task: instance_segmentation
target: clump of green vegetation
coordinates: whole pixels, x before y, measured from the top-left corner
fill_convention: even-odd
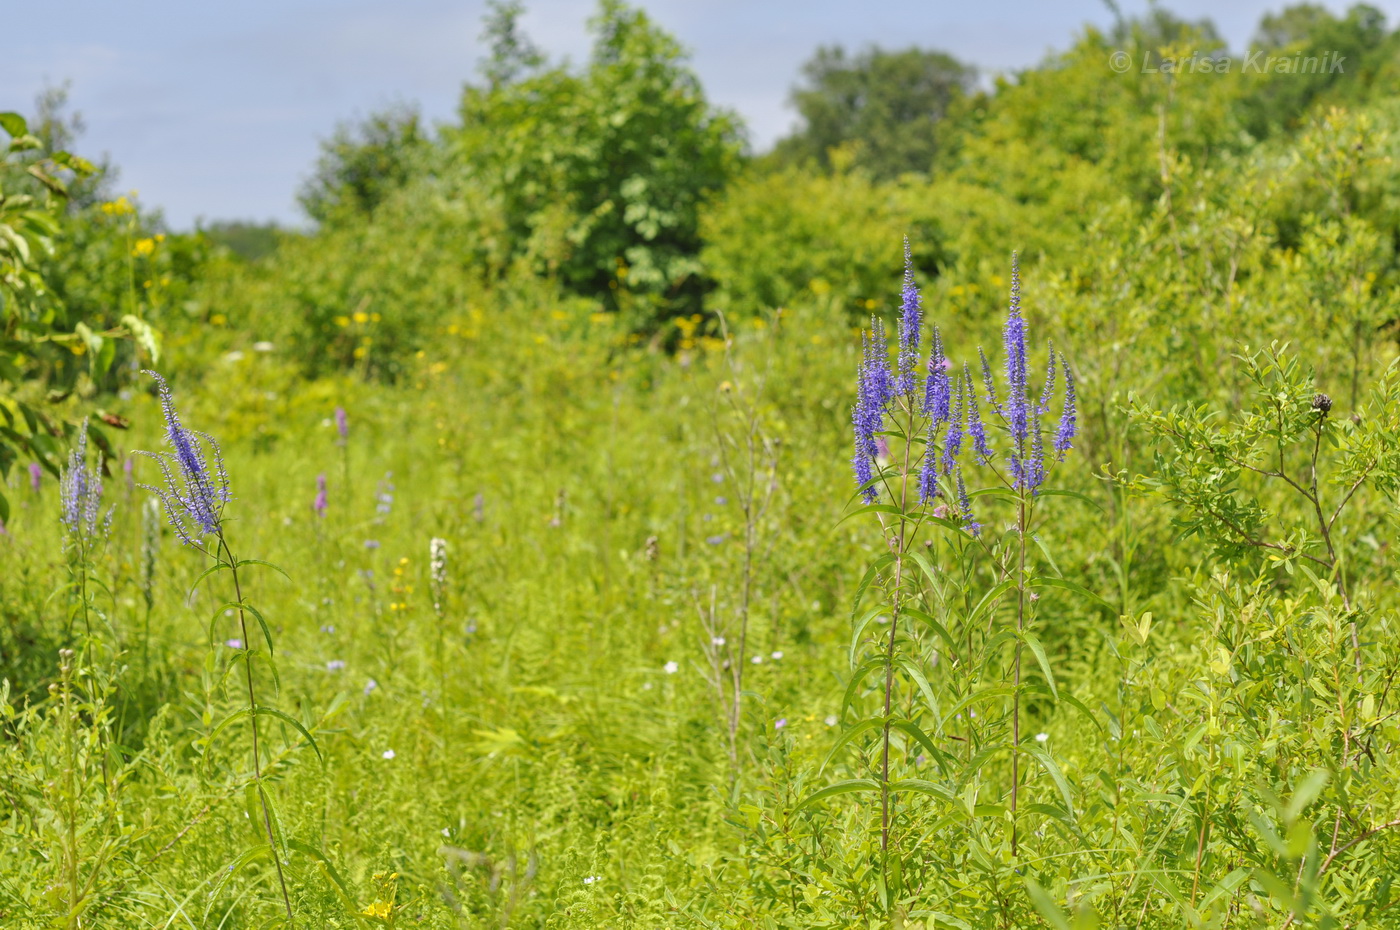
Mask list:
[[[1227,51],[1209,28],[1162,13],[1118,24],[983,92],[941,56],[822,53],[807,91],[879,79],[898,63],[942,68],[937,119],[914,134],[870,130],[899,100],[837,114],[768,157],[743,157],[734,123],[708,105],[675,44],[640,12],[609,1],[595,22],[596,53],[582,70],[549,67],[518,30],[518,6],[493,8],[485,82],[464,92],[463,121],[429,136],[405,110],[335,137],[306,196],[320,226],[248,262],[222,233],[171,234],[74,154],[57,121],[0,114],[8,144],[0,175],[0,922],[18,927],[1382,927],[1391,924],[1400,847],[1394,501],[1400,486],[1400,378],[1390,293],[1397,279],[1396,103],[1385,79],[1396,39],[1372,10],[1301,7],[1265,19],[1256,47],[1278,55],[1351,48],[1363,67],[1337,75],[1111,68],[1114,52],[1152,63]],[[220,439],[222,466],[185,425],[197,422]],[[181,403],[136,377],[158,364]]]

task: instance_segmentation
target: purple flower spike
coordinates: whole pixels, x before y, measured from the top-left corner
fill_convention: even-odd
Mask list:
[[[958,498],[959,516],[962,522],[962,527],[973,536],[979,536],[982,525],[975,520],[972,510],[961,467],[956,470],[956,483]]]
[[[983,350],[979,347],[979,358],[981,363],[982,375],[986,401],[992,410],[999,413],[1002,409],[998,401],[991,366]]]
[[[949,421],[944,443],[941,473],[946,476],[951,473],[957,458],[960,452],[963,434],[963,426],[964,386],[960,379],[956,386],[952,415]]]
[[[933,336],[933,344],[929,360],[923,411],[937,422],[948,421],[950,414],[951,386],[948,370],[951,366],[946,356],[938,327],[934,327]]]
[[[223,506],[231,499],[227,475],[217,443],[210,436],[187,429],[182,425],[168,385],[157,372],[146,370],[157,382],[166,425],[167,439],[172,451],[157,453],[141,451],[136,452],[156,461],[162,470],[163,487],[140,486],[159,496],[173,529],[185,544],[201,548],[197,540],[221,532]],[[205,460],[205,446],[213,459],[212,470]]]
[[[313,509],[317,516],[324,516],[326,510],[328,505],[326,475],[323,473],[317,475],[317,486],[318,492],[313,503]]]
[[[1067,360],[1061,355],[1061,359],[1065,380],[1064,406],[1054,442],[1054,447],[1059,461],[1063,461],[1067,451],[1072,448],[1072,441],[1077,431],[1076,387],[1075,380]]]
[[[335,422],[339,438],[342,443],[348,439],[348,433],[349,429],[348,420],[348,415],[343,407],[337,406],[334,413]]]
[[[28,468],[30,477],[31,490],[36,493],[40,492],[41,485],[42,467],[36,462],[29,464]]]
[[[1007,419],[1013,441],[1017,447],[1019,457],[1024,458],[1024,445],[1029,435],[1030,413],[1027,392],[1027,371],[1026,328],[1020,305],[1019,265],[1017,255],[1013,252],[1012,280],[1009,312],[1003,335],[1006,355],[1006,370],[1008,386]]]
[[[862,495],[867,503],[872,503],[879,497],[876,488],[868,485],[874,478],[873,463],[880,453],[875,435],[883,429],[884,408],[893,397],[893,383],[888,366],[888,351],[882,326],[872,318],[872,331],[863,338],[863,359],[859,370],[857,400],[852,415],[855,443],[855,453],[852,460],[854,473],[858,486],[863,488]]]
[[[1047,342],[1048,354],[1045,381],[1038,407],[1038,412],[1041,416],[1049,412],[1050,404],[1054,388],[1056,373],[1055,354],[1052,343]]]
[[[964,364],[963,380],[967,386],[966,395],[968,408],[967,413],[967,433],[972,438],[974,450],[980,462],[984,464],[990,462],[992,455],[987,438],[969,368]]]
[[[79,432],[78,439],[60,479],[61,517],[68,543],[81,545],[85,541],[93,540],[97,535],[102,490],[101,471],[98,465],[89,465],[87,457],[88,422],[85,418]]]
[[[919,352],[921,321],[921,297],[914,282],[912,259],[907,235],[904,241],[904,252],[905,266],[899,334],[898,376],[896,382],[896,394],[903,396],[914,396],[917,382],[916,367]]]

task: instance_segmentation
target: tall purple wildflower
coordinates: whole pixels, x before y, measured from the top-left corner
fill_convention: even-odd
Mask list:
[[[946,356],[939,328],[934,326],[932,348],[928,364],[928,371],[923,408],[923,413],[930,416],[937,422],[945,422],[950,418],[951,381],[948,374],[951,364]]]
[[[1035,492],[1044,482],[1046,474],[1043,435],[1040,415],[1037,409],[1032,418],[1031,437],[1031,447],[1029,456],[1024,464],[1021,476],[1022,486]]]
[[[918,476],[918,499],[921,504],[925,504],[942,495],[938,485],[939,475],[939,462],[937,452],[938,431],[939,425],[937,421],[930,419],[928,423],[925,452]]]
[[[1053,343],[1047,341],[1048,355],[1045,380],[1038,406],[1037,411],[1042,416],[1049,412],[1050,404],[1055,384],[1056,372],[1055,355]]]
[[[917,379],[916,373],[921,335],[921,297],[914,282],[912,259],[907,235],[904,241],[904,256],[905,264],[899,332],[898,375],[896,381],[896,395],[913,397],[916,389]]]
[[[343,443],[348,439],[349,426],[347,412],[342,406],[336,406],[334,413],[334,418],[340,442]]]
[[[162,470],[163,487],[141,486],[159,496],[172,527],[184,543],[202,549],[195,540],[220,533],[223,507],[231,498],[227,476],[218,445],[209,435],[184,428],[180,420],[168,384],[157,372],[146,370],[157,382],[166,425],[167,441],[171,451],[157,453],[142,451],[137,452],[156,461]],[[214,462],[212,470],[204,459],[206,445]]]
[[[979,536],[982,525],[976,521],[972,511],[969,495],[966,488],[962,470],[960,466],[956,471],[956,486],[958,498],[958,512],[961,522],[962,528],[974,536]]]
[[[966,385],[967,417],[967,432],[973,442],[973,448],[979,459],[983,464],[989,463],[992,453],[987,440],[984,424],[982,420],[973,382],[969,367],[964,363],[963,381]]]
[[[39,493],[41,486],[42,467],[36,462],[31,462],[28,467],[31,488],[34,493]]]
[[[328,506],[327,487],[326,475],[323,472],[317,475],[317,494],[313,502],[313,510],[317,516],[324,516]]]
[[[855,443],[853,470],[858,485],[864,488],[862,495],[868,504],[878,499],[878,491],[872,486],[867,486],[874,479],[873,464],[879,453],[875,435],[883,429],[884,408],[894,395],[894,387],[888,365],[888,350],[882,326],[878,320],[872,319],[872,331],[863,336],[863,356],[858,375],[857,401],[852,414]]]
[[[98,518],[101,504],[102,488],[101,472],[97,465],[89,465],[87,457],[88,422],[85,418],[80,429],[77,442],[60,477],[61,518],[69,543],[77,543],[94,538],[97,534]]]
[[[992,369],[983,349],[979,346],[978,352],[981,365],[982,376],[986,402],[993,412],[1000,413],[1002,409],[998,401]]]
[[[956,384],[952,414],[949,420],[944,442],[941,471],[944,476],[950,474],[961,450],[963,431],[964,385],[961,379]]]
[[[1020,287],[1018,258],[1013,252],[1013,261],[1009,312],[1003,335],[1006,355],[1006,367],[1008,394],[1006,414],[1011,436],[1020,457],[1024,458],[1026,441],[1028,437],[1030,415],[1027,387],[1026,327],[1020,306]]]
[[[1054,441],[1054,447],[1059,461],[1064,461],[1065,453],[1072,448],[1072,441],[1077,431],[1076,389],[1074,377],[1067,360],[1061,355],[1062,366],[1064,371],[1065,385],[1064,402],[1061,417]]]

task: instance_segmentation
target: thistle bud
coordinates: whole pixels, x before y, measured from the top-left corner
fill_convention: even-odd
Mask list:
[[[1330,412],[1332,405],[1332,400],[1326,393],[1317,393],[1312,401],[1311,407],[1325,417]]]

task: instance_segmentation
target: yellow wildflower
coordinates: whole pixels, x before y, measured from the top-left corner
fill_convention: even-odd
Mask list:
[[[154,253],[156,245],[156,240],[152,238],[143,238],[136,241],[133,246],[132,251],[133,256],[140,257],[149,257]]]
[[[369,315],[362,311],[356,311],[353,315],[354,322],[362,324],[369,321]]]
[[[393,907],[391,903],[376,900],[376,901],[365,907],[362,913],[365,916],[380,919],[388,919],[392,912]]]
[[[112,216],[124,216],[134,214],[136,211],[126,196],[121,196],[117,200],[104,203],[101,206],[101,210],[105,215]]]

